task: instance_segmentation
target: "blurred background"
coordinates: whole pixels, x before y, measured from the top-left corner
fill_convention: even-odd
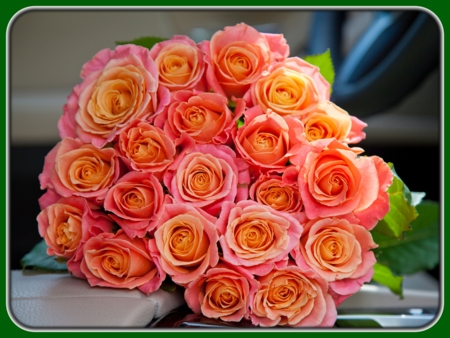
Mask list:
[[[38,199],[43,193],[39,188],[38,176],[42,170],[45,156],[59,140],[57,122],[62,113],[62,108],[73,87],[80,82],[81,66],[103,48],[115,48],[115,41],[126,41],[145,36],[156,36],[166,38],[182,34],[187,35],[197,42],[210,38],[215,31],[244,22],[264,32],[283,33],[291,49],[291,56],[301,56],[320,53],[330,48],[335,63],[336,79],[333,91],[332,101],[367,123],[366,139],[357,146],[364,148],[367,155],[377,155],[394,164],[397,172],[412,191],[425,191],[428,199],[439,201],[441,186],[441,137],[440,133],[441,101],[440,49],[442,32],[433,17],[426,13],[415,10],[399,11],[307,11],[303,10],[217,11],[180,10],[176,11],[141,10],[137,11],[30,10],[16,17],[9,29],[10,92],[9,113],[10,128],[9,169],[10,269],[20,269],[20,259],[41,239],[38,234],[36,218],[39,212]],[[438,268],[429,273],[438,279]]]

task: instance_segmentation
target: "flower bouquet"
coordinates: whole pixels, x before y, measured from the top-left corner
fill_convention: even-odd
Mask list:
[[[366,156],[361,148],[349,146],[364,140],[366,124],[329,101],[334,75],[329,52],[304,58],[290,56],[289,46],[282,35],[262,33],[243,23],[215,33],[210,40],[196,43],[186,36],[174,36],[170,39],[142,38],[100,51],[81,68],[81,81],[68,97],[58,124],[61,141],[48,153],[39,181],[45,193],[39,200],[41,211],[37,218],[39,232],[45,241],[47,255],[53,256],[75,277],[84,279],[93,287],[137,289],[146,294],[173,285],[184,289],[185,302],[194,313],[228,322],[250,321],[255,326],[284,326],[303,327],[334,326],[337,315],[337,306],[372,279],[390,286],[394,292],[401,294],[401,281],[389,271],[390,264],[376,248],[385,238],[402,236],[417,215],[416,205],[422,196],[411,194],[390,165],[377,156]]]

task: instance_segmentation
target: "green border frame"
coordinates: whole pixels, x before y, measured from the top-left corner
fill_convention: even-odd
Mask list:
[[[5,243],[3,260],[1,260],[1,279],[4,292],[2,293],[3,308],[0,316],[0,321],[3,324],[3,331],[12,335],[29,336],[30,333],[34,333],[39,335],[56,334],[86,334],[87,332],[29,332],[25,331],[12,322],[7,311],[8,291],[6,282],[8,277],[7,265],[6,229],[10,225],[6,214],[9,202],[9,196],[7,195],[7,167],[9,165],[8,150],[9,149],[9,128],[7,124],[9,120],[7,105],[8,83],[7,83],[7,46],[8,26],[11,19],[13,18],[16,13],[25,8],[37,6],[57,6],[61,8],[69,6],[86,6],[86,8],[94,6],[104,6],[108,8],[117,6],[151,6],[153,3],[148,1],[128,1],[128,3],[124,4],[117,1],[111,1],[104,3],[97,1],[94,3],[92,1],[79,1],[74,3],[71,0],[69,4],[61,5],[60,1],[44,1],[41,4],[37,5],[31,1],[24,0],[15,1],[3,7],[0,13],[5,35],[3,35],[3,42],[4,49],[1,56],[5,66],[2,71],[4,73],[5,82],[1,85],[5,87],[5,96],[0,100],[5,108],[5,116],[0,120],[0,128],[4,132],[4,137],[0,139],[1,158],[5,165],[0,167],[2,179],[0,179],[1,189],[6,193],[3,195],[0,212],[4,221],[5,230],[0,232],[1,243]],[[396,1],[394,7],[406,6],[407,7],[411,6],[424,8],[434,13],[442,24],[442,31],[444,35],[443,42],[443,56],[445,61],[446,51],[448,50],[448,37],[445,35],[445,28],[448,28],[450,24],[450,12],[436,0],[407,2],[406,1]],[[290,6],[293,7],[347,7],[348,6],[363,7],[359,1],[346,1],[338,5],[332,1],[278,1],[276,8]],[[449,311],[444,308],[440,319],[435,324],[423,331],[415,333],[421,336],[431,336],[445,331],[449,319]],[[285,334],[319,335],[331,333],[331,332],[298,331],[246,332],[246,334],[261,334],[267,336],[277,332],[283,332]],[[443,111],[441,116],[441,171],[444,172],[446,143],[443,132],[445,130],[445,124]],[[195,1],[195,5],[216,7],[216,6],[231,6],[237,8],[243,5],[241,1],[232,0],[215,2],[216,6],[213,6],[200,0]],[[188,335],[195,335],[200,333],[187,330],[183,332],[177,331],[165,331],[165,332],[133,332],[133,333],[152,334],[153,335],[172,335],[173,336],[188,333]],[[446,209],[448,202],[444,199],[448,183],[444,181],[444,175],[441,174],[441,210]],[[392,1],[367,1],[366,6],[393,7]],[[246,2],[244,6],[273,6],[273,1]],[[116,335],[130,332],[130,331],[100,332],[93,331],[88,333],[89,335]],[[399,334],[413,333],[408,331],[377,331],[377,332],[367,332],[368,334]],[[449,90],[445,86],[448,71],[443,61],[444,82],[443,94],[444,98]],[[341,336],[352,334],[361,334],[359,330],[352,331],[332,332],[332,334]],[[442,269],[443,269],[442,278],[446,280],[445,252],[441,256]],[[187,4],[181,1],[172,1],[171,6],[181,7]],[[441,211],[441,226],[443,230],[445,222],[443,211]],[[229,332],[213,332],[221,336],[228,335]],[[446,233],[443,244],[449,236]],[[443,292],[445,290],[445,285],[442,287]],[[445,292],[443,300],[445,305]],[[443,109],[445,108],[445,102],[443,103]],[[191,1],[189,6],[193,6]]]

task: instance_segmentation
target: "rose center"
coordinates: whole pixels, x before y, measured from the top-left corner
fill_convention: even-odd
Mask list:
[[[278,142],[278,138],[274,135],[270,133],[259,133],[256,138],[254,146],[255,146],[255,150],[259,151],[270,150],[274,148],[277,144]]]
[[[62,222],[57,226],[56,231],[57,236],[56,241],[57,244],[66,248],[70,247],[72,243],[73,238],[77,238],[77,233],[75,232],[71,232],[70,230],[70,226],[68,222]]]
[[[205,114],[206,116],[205,111],[200,107],[194,106],[187,109],[186,110],[183,117],[183,124],[184,126],[189,128],[194,126],[195,127],[200,127],[204,125],[206,119]]]

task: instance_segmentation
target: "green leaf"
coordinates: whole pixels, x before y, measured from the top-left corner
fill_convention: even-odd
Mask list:
[[[399,295],[402,300],[403,298],[403,291],[402,287],[403,277],[399,276],[394,276],[392,272],[388,267],[377,262],[374,266],[374,274],[372,280],[382,285],[386,286],[395,294]]]
[[[152,36],[150,37],[143,37],[129,41],[116,41],[116,45],[132,44],[144,47],[148,49],[150,49],[156,44],[163,41],[167,40],[169,39],[157,37]]]
[[[244,124],[244,116],[242,115],[236,122],[236,124],[238,129],[242,127]]]
[[[23,269],[29,269],[40,270],[50,272],[58,272],[67,271],[67,267],[65,262],[61,262],[61,259],[53,256],[49,256],[46,252],[47,246],[44,240],[35,245],[31,251],[23,257],[20,263]]]
[[[411,229],[410,225],[413,220],[417,218],[418,214],[414,204],[421,196],[418,196],[413,200],[411,193],[407,187],[396,173],[392,163],[388,163],[394,175],[393,182],[387,191],[389,195],[390,206],[390,210],[382,220],[378,222],[377,226],[373,230],[374,232],[378,232],[384,235],[396,238],[402,237],[404,232]]]
[[[236,102],[235,102],[231,100],[228,101],[228,108],[229,106],[230,110],[234,110],[236,107]]]
[[[331,94],[335,76],[335,73],[332,61],[331,54],[329,49],[323,53],[316,55],[305,56],[303,59],[307,62],[318,67],[322,76],[329,82],[330,86],[330,94]]]
[[[374,251],[376,257],[378,262],[387,266],[397,275],[409,275],[420,271],[433,269],[439,262],[439,203],[432,201],[425,200],[416,207],[420,215],[411,225],[412,230],[405,233],[403,239],[392,238],[376,232],[372,232],[373,239],[379,246]]]

